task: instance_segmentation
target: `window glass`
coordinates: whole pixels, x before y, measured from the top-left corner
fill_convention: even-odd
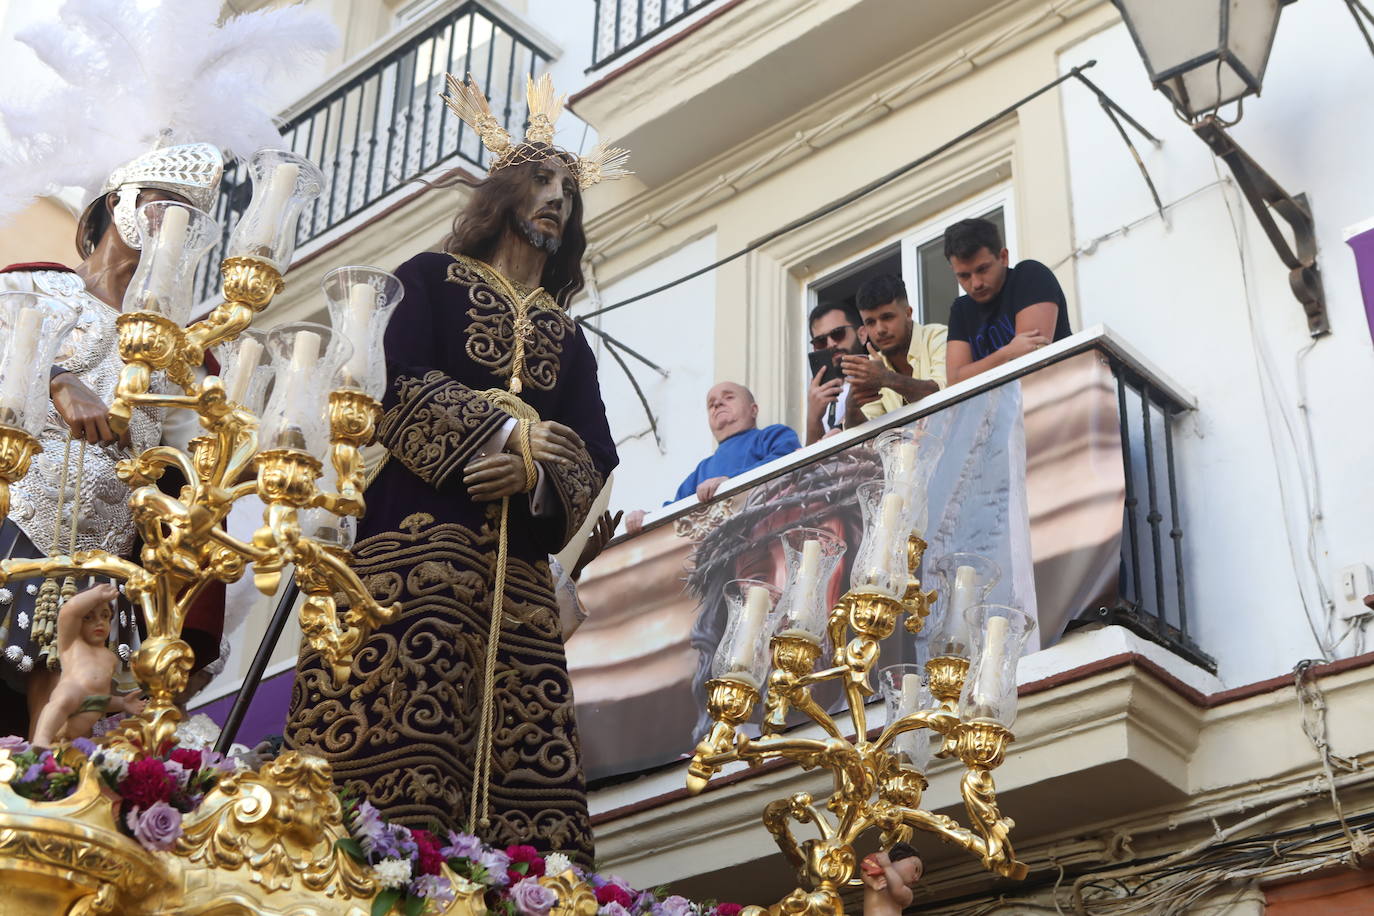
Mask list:
[[[943,252],[943,234],[917,246],[920,279],[919,304],[914,303],[923,323],[932,323],[948,325],[952,302],[961,292]],[[1006,237],[1004,209],[1000,206],[980,216],[994,223],[1005,240]],[[907,278],[910,296],[910,278]]]

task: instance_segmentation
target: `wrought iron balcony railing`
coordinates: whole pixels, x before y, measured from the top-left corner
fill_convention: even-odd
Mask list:
[[[487,155],[477,136],[449,112],[439,97],[446,72],[473,74],[507,129],[516,132],[526,121],[525,78],[550,57],[535,42],[476,0],[467,0],[388,47],[338,85],[327,88],[289,113],[282,131],[288,148],[317,162],[325,174],[325,193],[304,213],[297,232],[300,246],[363,211],[406,183],[442,165],[460,160],[483,167]],[[214,213],[227,236],[252,195],[246,168],[237,162],[226,170]],[[197,288],[203,301],[217,295],[219,280],[217,270],[202,271]],[[217,264],[223,251],[213,249],[204,263]]]
[[[634,49],[642,46],[661,33],[713,1],[711,0],[596,0],[593,54],[593,69],[598,68]]]

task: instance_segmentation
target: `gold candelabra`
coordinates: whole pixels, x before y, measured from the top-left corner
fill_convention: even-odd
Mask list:
[[[924,830],[979,857],[984,867],[1009,879],[1024,879],[1028,867],[1016,859],[1009,837],[1014,822],[999,812],[991,771],[1002,763],[1013,734],[1006,726],[987,715],[959,715],[959,701],[969,669],[969,658],[949,655],[930,659],[925,668],[935,703],[892,720],[875,736],[870,732],[865,704],[875,692],[871,678],[880,653],[879,644],[893,634],[903,614],[907,633],[920,633],[936,599],[936,590],[925,590],[917,576],[927,544],[915,533],[906,540],[907,587],[901,597],[861,587],[846,593],[829,613],[824,630],[833,651],[830,667],[815,670],[823,653],[821,640],[800,631],[782,631],[770,640],[771,669],[762,698],[755,679],[745,674],[721,674],[707,682],[708,712],[715,723],[696,747],[687,778],[687,790],[697,794],[724,765],[737,760],[756,765],[770,759],[786,759],[807,768],[823,767],[833,774],[833,790],[822,802],[803,792],[767,804],[762,821],[796,871],[800,886],[771,909],[796,916],[839,916],[844,912],[839,891],[853,880],[856,866],[855,842],[868,830],[878,828],[883,847],[910,839],[914,830]],[[940,756],[957,758],[967,768],[960,790],[973,828],[920,807],[927,778],[892,749],[898,736],[924,729],[939,737]],[[850,736],[812,696],[812,688],[827,681],[840,684],[849,711]],[[790,709],[804,713],[826,736],[813,738],[782,734]],[[739,727],[749,720],[761,698],[765,706],[761,738],[748,737]],[[798,843],[790,823],[814,824],[819,837]]]

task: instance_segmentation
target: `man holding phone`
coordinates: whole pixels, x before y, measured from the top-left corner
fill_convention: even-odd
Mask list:
[[[863,321],[869,355],[845,355],[841,360],[844,376],[851,388],[844,419],[845,429],[918,401],[946,384],[946,326],[937,324],[919,325],[915,323],[903,281],[895,275],[884,274],[865,282],[857,292],[857,309]]]
[[[864,345],[865,332],[858,311],[848,301],[818,304],[809,317],[811,348],[809,358],[812,375],[808,388],[806,438],[807,445],[838,432],[842,429],[850,388],[843,375],[841,361],[844,355],[863,355],[866,351]]]

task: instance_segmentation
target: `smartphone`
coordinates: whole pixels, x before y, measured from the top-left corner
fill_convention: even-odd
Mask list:
[[[844,378],[839,366],[834,360],[835,350],[829,348],[821,350],[813,350],[808,353],[809,364],[812,377],[824,367],[824,373],[820,380],[822,384],[837,379]]]

